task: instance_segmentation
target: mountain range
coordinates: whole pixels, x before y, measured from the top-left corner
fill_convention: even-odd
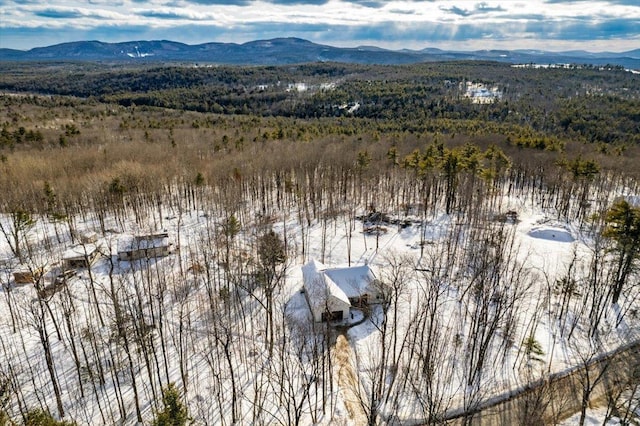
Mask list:
[[[278,38],[269,40],[258,40],[241,44],[216,42],[192,45],[171,41],[134,41],[115,43],[108,43],[97,41],[80,41],[35,48],[26,51],[4,48],[0,49],[0,61],[92,61],[111,62],[128,61],[187,62],[242,65],[279,65],[325,61],[370,64],[403,64],[433,61],[458,60],[485,60],[524,64],[566,64],[615,65],[630,69],[640,70],[640,49],[620,53],[575,51],[557,52],[534,50],[500,50],[452,51],[429,48],[421,50],[388,50],[373,46],[365,46],[354,48],[345,48],[319,44],[297,38]]]

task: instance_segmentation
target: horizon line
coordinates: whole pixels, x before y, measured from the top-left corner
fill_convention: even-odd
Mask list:
[[[471,49],[467,50],[429,46],[422,48],[401,48],[395,49],[384,47],[374,44],[360,44],[352,46],[339,45],[314,41],[305,38],[294,36],[283,36],[263,39],[255,39],[243,42],[223,41],[210,41],[198,43],[189,43],[168,39],[134,39],[123,41],[105,41],[97,39],[80,39],[22,49],[9,47],[0,47],[0,50],[13,50],[23,52],[29,52],[35,49],[39,49],[70,44],[97,42],[103,44],[115,45],[119,44],[145,42],[147,43],[156,42],[166,42],[180,44],[191,47],[212,44],[227,44],[240,46],[252,43],[261,42],[268,42],[276,40],[298,40],[321,46],[346,49],[371,48],[379,49],[391,52],[421,52],[425,50],[432,49],[448,52],[458,52],[456,53],[491,51],[508,51],[513,52],[520,51],[556,53],[561,53],[582,52],[591,54],[608,53],[622,54],[631,52],[640,51],[640,48],[628,50],[599,50],[571,49],[557,50],[521,47],[514,49],[497,48],[481,49]]]

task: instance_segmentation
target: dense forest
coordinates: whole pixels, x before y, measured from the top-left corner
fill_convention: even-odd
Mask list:
[[[0,424],[188,424],[440,424],[457,419],[471,425],[494,396],[548,381],[560,369],[574,379],[570,392],[538,386],[506,414],[512,424],[556,424],[574,410],[584,425],[591,397],[605,402],[606,415],[630,422],[639,407],[637,362],[625,370],[611,351],[637,346],[640,252],[640,76],[617,68],[577,67],[540,68],[485,62],[455,62],[397,66],[373,66],[324,63],[277,67],[142,66],[56,62],[47,63],[0,63],[0,284]],[[363,324],[346,331],[309,320],[302,292],[300,266],[314,258],[327,263],[370,263],[378,268],[383,302],[366,313]],[[136,262],[119,262],[117,248],[122,236],[160,230],[170,235],[179,249],[167,257]],[[43,270],[63,264],[65,250],[73,246],[88,250],[87,234],[99,238],[97,263],[49,278]],[[14,272],[27,271],[35,282],[20,287]]]
[[[453,131],[466,131],[492,123],[503,132],[505,127],[522,128],[545,135],[580,141],[623,145],[638,143],[640,109],[638,75],[618,69],[583,68],[519,68],[500,63],[449,62],[445,63],[398,66],[370,66],[339,64],[315,64],[284,67],[206,67],[150,66],[133,68],[101,67],[79,64],[43,64],[40,68],[20,64],[0,64],[4,76],[0,81],[0,90],[88,98],[104,103],[157,107],[215,113],[302,118],[316,118],[352,115],[359,118],[374,119],[395,130],[426,131],[442,131],[433,120],[455,120]],[[465,99],[464,82],[473,82],[498,87],[502,101],[478,106]],[[358,102],[360,108],[352,112],[341,106]]]

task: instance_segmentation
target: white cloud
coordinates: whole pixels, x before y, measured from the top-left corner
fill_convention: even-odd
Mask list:
[[[161,0],[144,1],[122,0],[116,3],[106,0],[74,1],[70,0],[51,0],[46,3],[7,2],[2,10],[0,47],[27,48],[42,44],[42,40],[51,40],[48,36],[37,38],[35,30],[58,30],[61,38],[77,36],[79,30],[104,34],[107,41],[119,39],[135,26],[134,34],[154,36],[160,31],[189,27],[189,32],[179,33],[182,42],[221,41],[242,41],[259,36],[261,27],[270,36],[316,35],[323,40],[312,40],[354,45],[367,43],[390,47],[421,47],[449,43],[463,47],[490,41],[496,47],[503,44],[552,47],[586,45],[589,37],[612,50],[626,49],[640,38],[640,4],[620,0],[602,1],[487,1],[443,0],[429,1],[391,0]],[[114,33],[99,32],[101,28],[112,28]],[[34,30],[29,37],[25,36],[27,28]],[[11,45],[21,39],[22,46]]]

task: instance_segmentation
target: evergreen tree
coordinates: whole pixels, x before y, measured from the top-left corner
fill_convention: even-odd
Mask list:
[[[152,422],[153,426],[184,426],[190,421],[187,410],[181,399],[180,393],[174,383],[169,383],[167,387],[162,390],[162,397],[163,409],[158,413],[156,419]]]
[[[606,213],[605,219],[606,225],[603,235],[614,240],[615,244],[614,251],[617,257],[615,268],[615,279],[612,285],[613,289],[612,302],[617,303],[627,279],[632,272],[635,262],[640,256],[640,208],[633,207],[625,200],[620,200],[613,205]]]
[[[77,424],[71,421],[55,420],[51,414],[45,411],[38,409],[30,410],[26,415],[24,419],[25,426],[74,426]]]

